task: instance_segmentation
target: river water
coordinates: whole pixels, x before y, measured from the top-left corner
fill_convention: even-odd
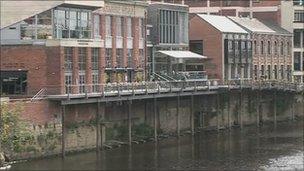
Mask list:
[[[206,132],[198,133],[194,136],[188,135],[183,136],[178,139],[173,137],[162,140],[157,144],[150,142],[142,144],[136,144],[131,147],[126,146],[110,150],[103,151],[99,153],[91,152],[69,155],[63,160],[59,157],[17,163],[12,166],[12,170],[170,170],[228,170],[303,170],[304,161],[303,136],[303,121],[289,122],[278,123],[276,130],[274,130],[272,125],[264,126],[258,130],[256,127],[246,127],[241,131],[237,129],[221,131],[217,134],[216,132]]]

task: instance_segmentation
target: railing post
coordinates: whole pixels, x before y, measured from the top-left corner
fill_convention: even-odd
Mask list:
[[[132,87],[132,95],[135,96],[134,83],[133,82],[131,83]]]
[[[101,87],[102,95],[104,99],[105,97],[105,84],[102,84]]]
[[[198,82],[194,81],[194,91],[197,92],[197,83]]]
[[[68,100],[70,100],[70,87],[71,89],[70,85],[67,85],[66,88],[68,95],[67,93],[68,97],[67,95]]]
[[[121,96],[120,91],[120,85],[121,84],[117,83],[117,87],[118,97],[120,97]]]
[[[88,88],[86,84],[85,87],[85,98],[88,99]]]
[[[169,82],[170,93],[172,93],[172,82]]]
[[[147,82],[145,82],[145,94],[148,95],[148,91]]]
[[[160,87],[159,82],[156,82],[158,91],[158,94],[160,94]]]

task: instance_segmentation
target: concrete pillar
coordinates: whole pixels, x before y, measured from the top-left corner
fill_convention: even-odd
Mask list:
[[[132,115],[131,117],[132,113],[131,115],[132,110],[131,108],[132,102],[130,99],[128,102],[128,143],[131,147],[132,139]]]
[[[239,103],[239,113],[238,111],[239,115],[240,123],[240,128],[243,129],[243,123],[242,119],[244,118],[242,118],[243,112],[243,92],[244,91],[240,90],[240,93],[239,100],[240,98]]]
[[[100,113],[101,111],[100,106],[100,102],[98,102],[97,105],[96,120],[96,151],[98,152],[100,149]]]
[[[195,96],[191,95],[191,109],[190,118],[191,130],[191,134],[194,135],[194,97]]]
[[[157,100],[158,99],[154,98],[154,105],[153,103],[154,108],[153,113],[154,111],[154,138],[156,142],[158,141],[158,137],[157,126]]]
[[[228,102],[227,108],[228,112],[227,110],[228,120],[228,129],[231,129],[231,121],[230,118],[231,120],[230,112],[230,108],[231,102],[230,104],[231,100],[230,95],[228,91],[228,100],[227,104]]]
[[[220,108],[220,98],[219,91],[216,96],[216,106],[217,104],[216,109],[216,115],[217,127],[217,131],[219,131],[219,122]]]
[[[257,97],[256,101],[257,99],[256,112],[257,116],[256,117],[256,126],[259,127],[260,117],[259,119],[260,113],[260,98],[261,100],[260,95],[260,90],[258,90],[257,93]]]
[[[179,114],[180,110],[180,97],[178,94],[177,99],[176,113],[176,117],[177,121],[176,120],[177,124],[176,122],[177,126],[177,135],[179,138],[180,134],[180,115],[179,117],[180,113]]]
[[[62,149],[61,148],[62,152],[62,158],[65,158],[65,141],[66,137],[65,122],[65,114],[66,116],[65,111],[66,113],[65,105],[63,105],[61,106],[62,114],[62,119],[61,117],[62,121],[61,120],[62,124],[62,137],[61,141]]]
[[[101,126],[101,131],[100,129],[101,133],[100,131],[101,135],[101,145],[100,145],[102,149],[104,146],[104,144],[106,140],[106,127],[105,123],[101,123],[100,122]],[[106,105],[104,104],[100,106],[100,120],[102,120],[104,122],[105,118],[105,111]]]
[[[274,109],[273,107],[274,119],[273,117],[274,121],[274,128],[278,127],[277,126],[277,92],[275,89],[274,92],[275,90],[273,100],[273,105]]]

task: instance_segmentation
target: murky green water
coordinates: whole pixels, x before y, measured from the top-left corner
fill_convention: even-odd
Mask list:
[[[184,136],[179,139],[175,138],[166,139],[161,141],[156,145],[152,142],[134,145],[130,148],[127,146],[120,148],[104,151],[99,153],[93,152],[79,154],[67,156],[65,160],[59,158],[54,158],[38,160],[14,164],[11,169],[18,170],[166,170],[170,169],[183,170],[274,170],[303,170],[304,161],[303,152],[304,154],[303,143],[303,121],[291,122],[279,123],[277,129],[273,130],[271,125],[265,126],[258,131],[255,127],[244,128],[243,132],[237,129],[230,131],[223,131],[218,134],[214,132],[203,133],[199,133],[194,136],[188,135]]]

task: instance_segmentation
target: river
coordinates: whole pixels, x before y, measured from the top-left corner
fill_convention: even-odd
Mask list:
[[[59,157],[28,161],[14,164],[11,169],[14,170],[170,170],[240,170],[303,170],[304,161],[303,136],[303,120],[295,122],[286,122],[278,123],[277,128],[274,130],[272,125],[264,126],[258,130],[256,127],[245,127],[242,131],[238,129],[220,131],[218,134],[215,132],[206,132],[198,133],[194,136],[188,135],[183,136],[178,139],[173,137],[161,140],[157,145],[152,142],[141,144],[136,144],[131,147],[125,146],[110,150],[103,151],[99,153],[91,152],[69,155],[63,160]]]

